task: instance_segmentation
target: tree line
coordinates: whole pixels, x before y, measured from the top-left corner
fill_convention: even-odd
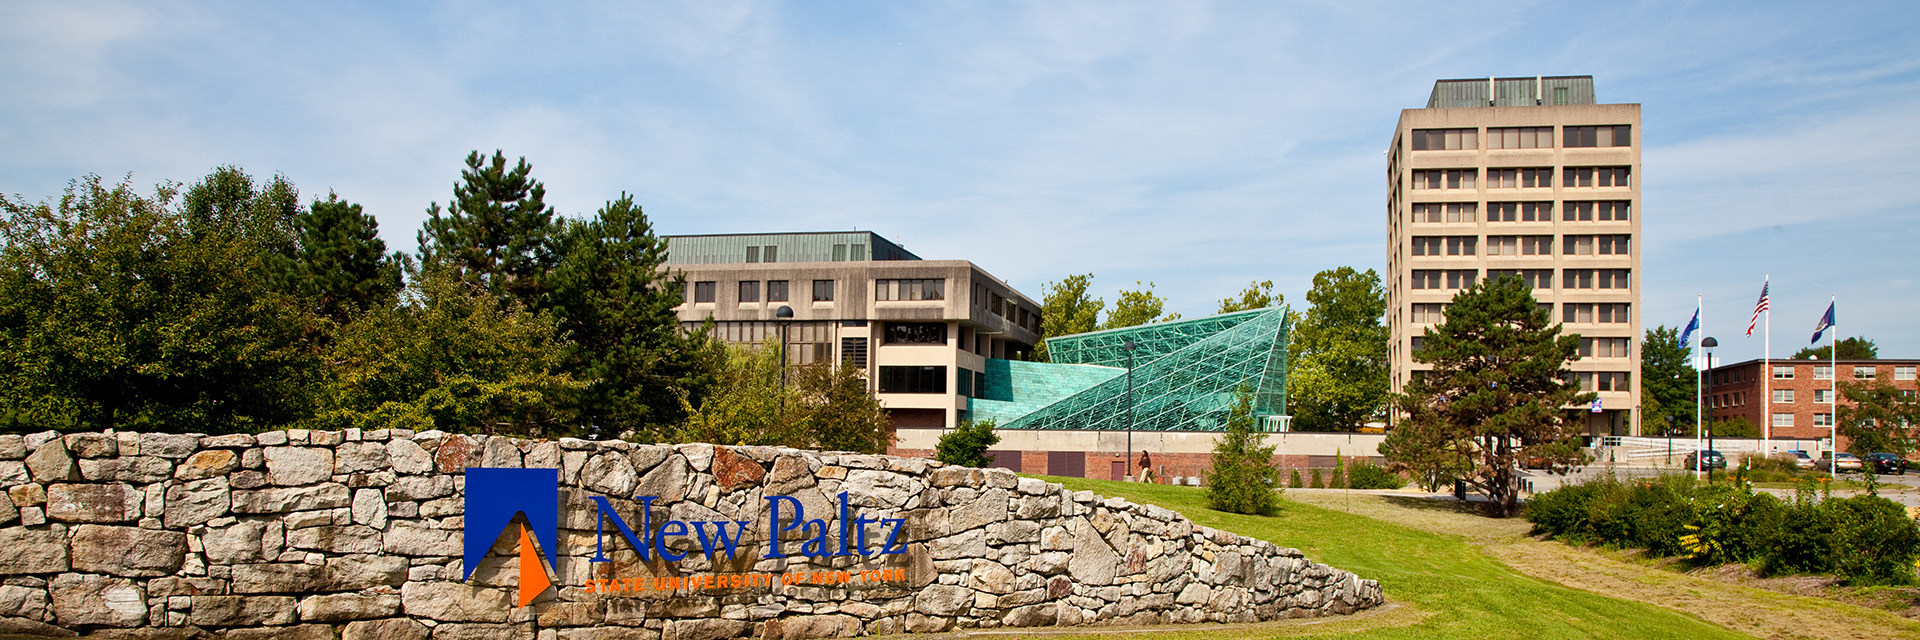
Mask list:
[[[685,277],[666,268],[666,245],[633,197],[621,192],[588,217],[557,216],[525,158],[469,153],[449,201],[430,203],[413,253],[388,250],[374,217],[334,192],[307,201],[284,175],[259,180],[238,167],[223,166],[192,184],[165,183],[140,194],[128,179],[112,184],[94,175],[73,181],[58,199],[36,202],[0,195],[0,386],[0,428],[11,431],[115,429],[221,433],[281,428],[409,428],[551,437],[570,435],[734,444],[777,444],[878,452],[886,446],[884,418],[856,369],[827,367],[797,371],[789,385],[760,350],[728,347],[703,329],[684,331],[674,309],[684,298]]]

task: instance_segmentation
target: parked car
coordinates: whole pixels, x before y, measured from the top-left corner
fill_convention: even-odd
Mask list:
[[[1727,462],[1723,455],[1719,452],[1715,450],[1706,450],[1704,453],[1704,466],[1700,467],[1696,467],[1696,454],[1688,454],[1683,465],[1684,469],[1707,468],[1723,469],[1727,468]]]
[[[1864,465],[1863,461],[1855,455],[1845,452],[1823,452],[1818,469],[1839,472],[1858,472],[1862,470]]]
[[[1813,469],[1816,465],[1814,459],[1804,451],[1796,450],[1784,452],[1783,456],[1794,464],[1797,468],[1804,469]]]
[[[1866,458],[1873,466],[1873,472],[1877,474],[1893,474],[1904,475],[1905,465],[1905,460],[1895,454],[1879,452],[1881,453],[1872,453]]]

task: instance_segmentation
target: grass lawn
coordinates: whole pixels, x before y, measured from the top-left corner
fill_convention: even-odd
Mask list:
[[[1067,487],[1172,508],[1196,522],[1303,550],[1309,558],[1380,581],[1395,610],[1369,617],[1307,625],[1297,623],[1229,628],[1146,630],[1129,636],[1180,638],[1307,637],[1442,639],[1523,638],[1751,638],[1666,608],[1572,589],[1521,573],[1484,552],[1473,536],[1425,531],[1339,510],[1338,502],[1316,506],[1288,500],[1280,517],[1266,518],[1231,514],[1205,509],[1203,489],[1044,476]],[[1509,536],[1515,521],[1485,520],[1489,527]],[[1355,496],[1364,503],[1380,504],[1378,496]]]

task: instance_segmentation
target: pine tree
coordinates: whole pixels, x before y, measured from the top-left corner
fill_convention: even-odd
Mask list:
[[[384,241],[378,236],[378,221],[363,212],[361,206],[341,199],[333,193],[324,201],[316,200],[304,211],[295,216],[292,224],[296,246],[285,270],[297,291],[313,301],[316,311],[340,324],[367,310],[397,303],[404,257],[399,253],[388,254]]]
[[[1298,469],[1292,469],[1288,486],[1292,488],[1302,488],[1302,479]]]
[[[983,468],[991,465],[992,459],[985,454],[989,448],[1000,441],[1000,436],[994,433],[995,421],[990,419],[985,421],[965,420],[960,426],[939,438],[936,449],[936,460],[952,465]]]
[[[1229,412],[1225,432],[1216,442],[1213,452],[1207,495],[1210,506],[1215,509],[1244,514],[1271,514],[1277,510],[1278,471],[1271,463],[1276,446],[1264,444],[1265,434],[1256,431],[1252,407],[1253,394],[1250,385],[1243,384],[1236,392],[1236,400]]]
[[[551,208],[544,203],[544,184],[530,178],[531,167],[523,157],[509,170],[503,153],[497,149],[490,161],[477,151],[469,153],[462,176],[444,213],[439,203],[430,204],[428,218],[418,236],[423,263],[449,263],[463,280],[485,287],[494,294],[509,296],[532,308],[540,308],[544,277],[556,262],[553,235],[556,229]]]
[[[1320,469],[1316,467],[1311,469],[1311,479],[1310,488],[1319,489],[1327,488]]]
[[[1337,449],[1336,454],[1336,463],[1332,473],[1332,477],[1330,483],[1330,488],[1347,488],[1347,482],[1344,459]]]

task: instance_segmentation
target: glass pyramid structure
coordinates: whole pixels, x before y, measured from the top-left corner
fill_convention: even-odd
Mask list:
[[[1127,342],[1133,342],[1132,429],[1142,431],[1222,431],[1237,388],[1244,382],[1253,388],[1255,417],[1284,415],[1286,404],[1286,345],[1290,322],[1286,307],[1276,307],[1052,338],[1046,341],[1052,364],[989,359],[985,372],[986,384],[969,403],[969,419],[996,419],[999,429],[1119,430],[1128,429]]]

